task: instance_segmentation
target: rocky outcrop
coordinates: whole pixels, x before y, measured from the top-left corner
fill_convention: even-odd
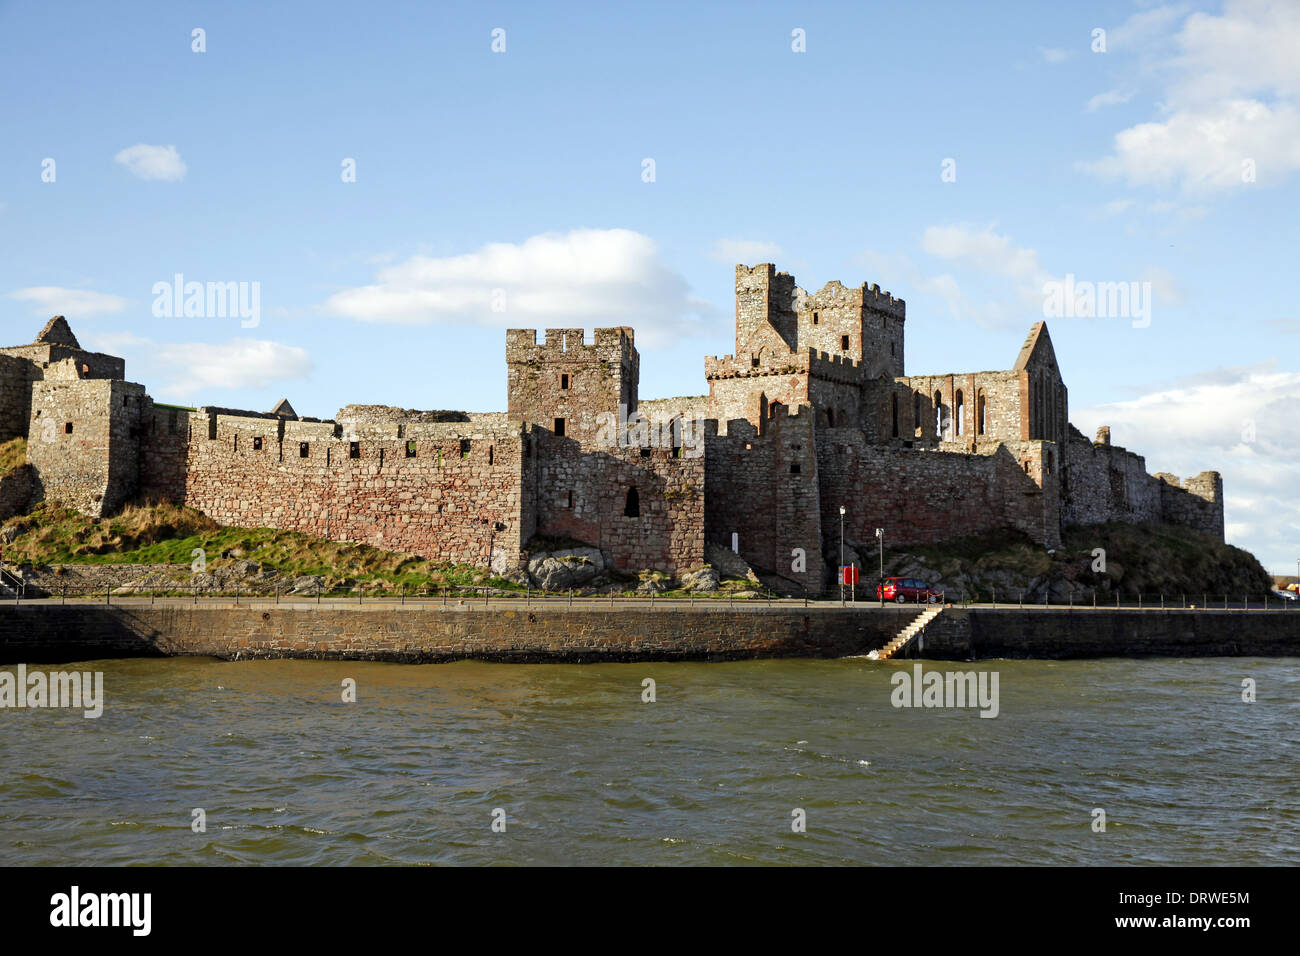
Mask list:
[[[720,576],[717,569],[709,566],[705,566],[687,572],[681,575],[680,580],[682,588],[689,591],[710,592],[718,590],[720,582]]]
[[[606,563],[601,551],[596,548],[571,548],[562,550],[532,554],[528,561],[528,575],[534,587],[550,591],[561,591],[588,586],[594,583],[606,569]]]
[[[751,566],[737,554],[729,549],[714,545],[708,545],[706,549],[706,560],[711,567],[717,571],[721,580],[732,579],[747,580],[754,584],[759,584],[759,578]]]

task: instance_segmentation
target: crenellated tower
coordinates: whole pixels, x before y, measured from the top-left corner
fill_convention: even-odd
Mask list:
[[[507,331],[508,414],[511,419],[522,420],[552,431],[557,436],[585,442],[596,440],[603,413],[631,415],[636,411],[640,361],[631,327],[595,329],[593,344],[586,343],[583,329],[546,329],[543,344],[536,341],[536,330],[515,329]]]

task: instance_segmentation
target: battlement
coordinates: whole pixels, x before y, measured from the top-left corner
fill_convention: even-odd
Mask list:
[[[586,343],[584,328],[558,328],[545,330],[545,341],[537,343],[537,329],[512,329],[507,331],[507,362],[564,362],[569,363],[630,361],[635,354],[634,330],[629,327],[596,328],[593,343]]]
[[[899,319],[905,319],[906,300],[896,298],[886,291],[882,291],[878,284],[869,285],[864,283],[861,289],[864,307],[891,315]]]
[[[705,358],[705,380],[712,379],[808,373],[809,368],[809,355],[795,352],[774,353],[770,351],[765,351],[756,356],[746,356],[738,358],[730,354],[723,356],[710,356]]]
[[[839,280],[829,280],[818,292],[803,295],[800,302],[800,311],[819,310],[849,303],[856,305],[860,303],[863,309],[884,313],[899,319],[905,319],[905,301],[880,288],[878,284],[863,283],[859,286],[847,287]]]
[[[815,371],[819,365],[834,370],[849,370],[861,368],[863,364],[850,356],[834,353],[830,353],[809,348],[808,352],[810,359],[809,363]]]

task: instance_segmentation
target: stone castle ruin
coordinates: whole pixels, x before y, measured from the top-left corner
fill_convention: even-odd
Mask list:
[[[227,525],[286,529],[510,573],[525,565],[534,540],[575,540],[600,549],[616,569],[680,574],[706,563],[706,549],[734,547],[752,567],[815,594],[828,584],[838,563],[841,505],[846,540],[874,544],[875,528],[885,528],[889,545],[934,542],[1002,528],[1018,529],[1047,548],[1059,545],[1062,527],[1117,521],[1174,523],[1223,537],[1223,488],[1217,471],[1187,479],[1147,474],[1143,458],[1111,443],[1106,428],[1091,442],[1069,423],[1067,393],[1045,323],[1035,323],[1010,370],[906,376],[904,365],[905,303],[874,285],[848,288],[835,281],[810,295],[770,264],[736,268],[736,352],[704,359],[708,395],[643,401],[638,396],[639,358],[630,327],[597,329],[589,342],[581,328],[507,331],[508,408],[505,413],[423,412],[383,406],[346,406],[332,421],[299,416],[286,400],[269,412],[156,404],[141,385],[126,381],[123,359],[83,350],[64,318],[55,316],[32,344],[0,349],[0,440],[26,436],[30,487],[5,492],[26,507],[45,498],[102,517],[139,498],[188,505]]]

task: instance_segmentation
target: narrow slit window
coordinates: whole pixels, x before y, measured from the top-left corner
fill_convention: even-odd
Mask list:
[[[359,441],[351,441],[349,444],[349,459],[360,459],[360,446]]]
[[[310,447],[308,442],[299,442],[299,458],[309,458],[310,452]]]
[[[625,503],[624,516],[632,518],[639,518],[640,514],[639,499],[638,489],[633,486],[628,489]]]
[[[417,457],[417,446],[415,441],[407,441],[405,448],[405,458],[413,458]]]
[[[556,418],[554,421],[554,432],[557,437],[564,437],[566,433],[566,423],[564,418]]]
[[[562,390],[569,390],[570,379],[568,374],[561,374],[561,382],[560,386]]]
[[[255,436],[253,439],[253,450],[258,451],[262,450],[263,446],[263,438],[260,436]]]
[[[850,342],[848,334],[841,336],[841,347],[842,351],[847,351],[850,346],[849,342]]]
[[[459,443],[460,455],[461,458],[466,458],[469,456],[471,448],[471,441],[468,439],[461,439]]]
[[[65,434],[73,434],[73,422],[65,422]]]

